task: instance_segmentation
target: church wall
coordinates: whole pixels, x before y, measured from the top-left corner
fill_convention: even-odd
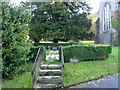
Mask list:
[[[105,8],[106,2],[105,1],[100,3],[99,15],[99,19],[96,23],[97,25],[96,30],[95,43],[100,44],[109,44],[110,45],[114,43],[112,43],[113,39],[112,41],[113,37],[113,32],[111,20],[111,17],[114,12],[117,8],[116,7],[117,3],[116,5],[117,2],[108,2],[109,7],[110,5],[109,16],[107,17],[108,13],[107,14],[103,12],[106,11]],[[109,18],[107,21],[105,18]],[[108,27],[110,28],[107,28]]]

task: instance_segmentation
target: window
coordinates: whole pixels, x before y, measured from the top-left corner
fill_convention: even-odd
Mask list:
[[[108,3],[107,1],[104,7],[103,16],[103,31],[110,31],[111,23],[111,16],[110,7]]]

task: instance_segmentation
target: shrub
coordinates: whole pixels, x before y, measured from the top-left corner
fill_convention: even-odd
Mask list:
[[[2,36],[2,51],[3,67],[3,74],[2,72],[3,77],[13,77],[14,75],[22,73],[27,70],[27,67],[29,62],[29,58],[30,48],[32,44],[31,43],[28,37],[29,33],[28,22],[29,22],[31,17],[29,9],[30,8],[26,5],[14,6],[13,4],[13,6],[6,2],[3,2],[2,5],[2,13],[3,11],[2,19],[3,17],[2,28],[3,33]]]
[[[91,45],[87,46],[77,45],[73,45],[71,46],[64,46],[63,49],[64,56],[65,62],[69,62],[69,59],[72,58],[76,58],[81,61],[88,60],[104,59],[106,59],[111,52],[111,46],[105,45]]]
[[[35,58],[37,54],[37,52],[39,48],[38,46],[32,46],[30,49],[31,53],[30,51],[30,57],[31,55],[30,60],[32,62],[34,62]]]
[[[30,59],[31,62],[34,62],[39,48],[41,47],[45,50],[46,50],[45,46],[41,45],[42,46],[32,46],[30,49],[31,52],[29,56],[31,56]]]

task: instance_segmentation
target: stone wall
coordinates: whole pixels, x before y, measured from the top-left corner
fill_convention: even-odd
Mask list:
[[[100,3],[99,14],[99,18],[96,23],[96,30],[95,43],[98,44],[107,44],[112,45],[113,43],[113,39],[117,38],[115,37],[115,33],[116,33],[112,27],[111,18],[112,15],[115,9],[115,7],[113,9],[113,5],[114,7],[116,3],[117,2],[109,2],[110,0],[106,2],[105,1]]]

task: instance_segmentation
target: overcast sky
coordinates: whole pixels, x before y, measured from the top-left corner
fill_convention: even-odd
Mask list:
[[[100,1],[101,0],[86,0],[90,5],[93,9],[92,9],[91,13],[98,12]],[[21,1],[29,1],[27,0],[10,0],[15,3],[19,3]],[[74,1],[75,0],[73,0],[73,1]]]
[[[91,12],[91,13],[98,12],[99,7],[100,3],[100,0],[89,0],[90,3],[92,8],[93,8]]]

